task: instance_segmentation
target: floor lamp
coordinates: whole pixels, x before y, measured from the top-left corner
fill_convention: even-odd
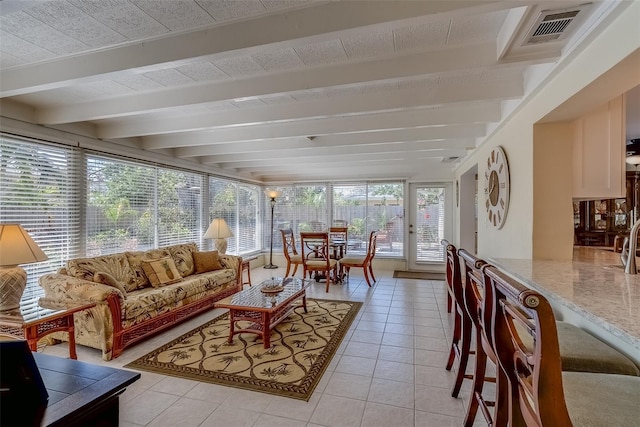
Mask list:
[[[273,237],[274,215],[274,210],[276,203],[276,198],[282,194],[276,190],[270,190],[265,193],[270,198],[271,214],[270,241],[270,252],[269,263],[263,267],[266,269],[275,269],[279,267],[273,264]]]

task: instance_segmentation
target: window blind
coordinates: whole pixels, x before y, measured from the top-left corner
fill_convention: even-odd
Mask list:
[[[147,250],[156,247],[156,235],[157,217],[155,208],[156,196],[157,170],[152,167],[105,157],[91,155],[87,157],[87,171],[86,256],[91,257],[127,251]]]
[[[44,293],[38,284],[38,279],[41,275],[58,269],[70,258],[79,256],[79,244],[82,186],[77,184],[82,181],[81,154],[78,150],[0,136],[0,221],[4,223],[20,223],[49,258],[48,261],[21,266],[26,270],[28,283],[20,303],[26,320],[39,309],[38,300]]]

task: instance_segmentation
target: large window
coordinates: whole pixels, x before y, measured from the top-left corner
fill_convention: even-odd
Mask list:
[[[258,230],[259,226],[258,217],[260,187],[249,185],[211,177],[209,181],[209,215],[207,226],[214,218],[222,218],[227,222],[234,236],[227,239],[228,243],[227,253],[247,254],[261,249]]]
[[[343,184],[311,184],[276,187],[282,194],[276,201],[274,216],[273,244],[280,252],[282,248],[280,229],[291,228],[299,243],[299,233],[303,231],[325,230],[332,226],[348,226],[348,251],[352,253],[366,253],[370,231],[380,230],[378,252],[380,256],[401,257],[404,253],[404,201],[404,186],[403,182],[373,183],[362,182]],[[269,200],[265,195],[266,212],[264,217],[265,231],[264,237],[265,247],[269,246],[270,211]]]
[[[282,194],[276,201],[273,217],[273,247],[282,252],[282,241],[280,229],[291,228],[297,237],[301,231],[319,231],[326,230],[329,224],[327,193],[327,184],[307,184],[306,185],[282,186],[277,188]],[[270,200],[265,194],[264,201],[266,206],[264,220],[264,237],[265,247],[269,247],[271,216]],[[299,236],[295,240],[299,243]]]
[[[21,266],[27,271],[28,283],[22,299],[25,318],[29,320],[29,313],[37,309],[37,300],[42,294],[42,290],[38,285],[37,280],[41,275],[55,270],[67,260],[79,256],[80,241],[81,193],[83,175],[78,167],[80,163],[80,155],[78,150],[20,140],[13,138],[0,137],[0,223],[20,223],[34,240],[49,257],[48,261]]]
[[[38,309],[37,300],[43,293],[36,280],[43,274],[54,271],[73,258],[147,249],[194,241],[203,249],[213,244],[203,240],[202,235],[213,218],[221,216],[227,220],[234,234],[229,240],[229,253],[242,254],[261,251],[259,208],[261,190],[259,186],[211,177],[204,173],[177,169],[109,155],[97,154],[83,149],[2,135],[0,142],[0,222],[21,224],[49,257],[48,261],[24,266],[28,275],[28,283],[21,302],[23,313]]]
[[[395,257],[403,255],[404,251],[404,214],[403,199],[404,187],[403,183],[393,182],[391,183],[364,183],[334,184],[333,189],[333,217],[332,222],[338,225],[346,223],[349,233],[349,250],[357,252],[365,252],[370,231],[379,231],[377,248],[379,255]]]
[[[98,156],[87,156],[87,240],[86,255],[90,256],[136,250],[142,250],[191,241],[200,242],[200,224],[202,176],[197,174],[153,166],[140,165],[131,162]]]

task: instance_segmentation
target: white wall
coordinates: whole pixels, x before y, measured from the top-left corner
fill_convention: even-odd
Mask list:
[[[544,199],[534,199],[534,167],[544,169],[549,165],[533,163],[533,125],[632,53],[640,48],[640,2],[634,2],[611,18],[612,22],[602,31],[586,40],[583,44],[573,51],[536,92],[499,127],[487,139],[456,171],[457,178],[477,164],[479,177],[478,254],[482,257],[533,259],[533,203],[546,203]],[[511,179],[510,207],[505,224],[502,229],[496,230],[488,223],[484,208],[486,199],[484,194],[486,158],[491,149],[498,145],[502,145],[508,157]],[[573,117],[564,117],[571,120],[594,106],[584,105],[584,110],[575,112]],[[608,100],[622,93],[609,93]]]

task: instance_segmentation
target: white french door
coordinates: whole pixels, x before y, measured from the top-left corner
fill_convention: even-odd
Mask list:
[[[441,239],[452,235],[454,216],[454,197],[451,183],[413,183],[409,184],[410,200],[409,210],[410,214],[408,230],[409,235],[408,256],[410,270],[437,271],[443,271],[445,259],[444,249],[440,243]]]

